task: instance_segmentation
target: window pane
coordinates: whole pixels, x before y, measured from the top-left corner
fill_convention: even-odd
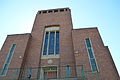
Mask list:
[[[87,47],[91,47],[90,41],[87,37],[86,42]]]
[[[92,65],[92,71],[98,71],[96,65]]]
[[[13,45],[9,53],[9,57],[8,55],[6,63],[9,63],[11,58],[12,58],[12,55],[16,46],[16,44],[13,44]]]
[[[1,75],[5,75],[7,72],[8,68],[6,68],[10,65],[6,64],[5,63],[2,73],[1,71]]]
[[[59,32],[56,32],[56,51],[55,49],[56,52],[54,53],[59,54]]]
[[[93,53],[91,48],[89,49],[88,50],[88,51],[90,58],[94,58]]]
[[[93,71],[97,71],[97,68],[95,59],[90,59],[92,68]]]
[[[54,54],[54,40],[55,36],[54,38],[55,32],[50,32],[50,36],[49,43],[49,49],[48,53],[49,55]]]
[[[91,65],[92,71],[98,71],[95,59],[94,54],[92,50],[92,48],[89,38],[85,39],[86,44],[89,56]]]
[[[10,50],[6,59],[5,64],[2,70],[1,75],[6,75],[7,73],[8,68],[12,58],[16,45],[17,44],[13,44]]]
[[[48,32],[46,32],[45,38],[44,42],[45,40],[44,45],[43,55],[46,55],[47,53],[48,40]]]
[[[90,59],[91,63],[91,65],[96,65],[95,59]]]

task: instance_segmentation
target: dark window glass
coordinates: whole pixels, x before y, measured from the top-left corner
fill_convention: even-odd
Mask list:
[[[43,13],[47,13],[47,11],[43,11]]]
[[[54,12],[58,12],[58,10],[54,10]]]
[[[44,43],[43,46],[44,44],[43,49],[43,55],[48,55],[59,54],[59,31],[54,32],[56,31],[52,31],[50,32],[46,32],[46,34],[44,39]]]
[[[48,54],[51,55],[49,54],[54,54],[54,43],[55,35],[54,37],[55,33],[56,32],[50,32],[50,36],[49,43],[49,50]]]
[[[92,65],[92,71],[98,71],[96,65]]]
[[[90,59],[92,65],[96,65],[95,59]]]
[[[63,12],[64,10],[65,9],[60,9],[60,12]]]
[[[92,71],[98,71],[97,68],[96,62],[94,58],[92,59],[90,59],[92,68]]]
[[[87,47],[91,47],[90,40],[88,39],[86,39],[86,43]]]
[[[5,75],[7,73],[7,69],[9,68],[6,68],[10,65],[6,64],[5,63],[2,73],[1,71],[1,75]]]
[[[41,14],[41,11],[39,11],[39,14]]]
[[[48,40],[48,32],[46,32],[44,45],[43,55],[46,55],[47,53]]]
[[[13,44],[13,45],[9,53],[9,55],[7,59],[6,63],[9,63],[11,58],[12,58],[12,55],[16,46],[16,44]]]
[[[98,71],[97,68],[95,59],[90,59],[91,61],[92,71]]]
[[[94,58],[93,53],[91,48],[89,49],[88,50],[88,51],[90,58]]]
[[[7,58],[5,62],[5,64],[2,70],[1,75],[6,75],[7,73],[8,68],[12,58],[14,51],[16,47],[16,44],[13,44],[8,54]]]
[[[52,10],[51,10],[49,11],[48,12],[48,13],[52,13]]]
[[[88,38],[84,41],[86,41],[86,44],[88,52],[90,58],[91,68],[92,66],[92,71],[98,71],[95,59],[94,55],[93,57],[94,54],[92,50],[91,44],[89,38]]]
[[[54,53],[59,54],[59,32],[56,32],[56,51],[55,49],[56,52]]]

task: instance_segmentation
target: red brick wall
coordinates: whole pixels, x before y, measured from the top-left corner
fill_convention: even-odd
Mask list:
[[[13,55],[12,59],[10,63],[9,68],[7,75],[7,76],[11,77],[8,75],[13,75],[13,74],[12,72],[11,74],[12,70],[14,72],[16,69],[16,68],[20,69],[22,65],[25,53],[27,46],[28,41],[30,37],[30,34],[20,34],[16,35],[8,35],[2,48],[0,52],[0,60],[1,58],[0,63],[0,71],[2,69],[5,62],[6,58],[7,57],[11,47],[13,44],[16,44],[16,47],[14,52]],[[12,67],[14,69],[11,70]],[[21,59],[20,57],[21,55]],[[9,72],[10,70],[10,73]]]
[[[77,76],[76,73],[77,72],[74,66],[76,65],[79,66],[84,65],[85,71],[91,71],[91,69],[87,51],[85,44],[85,38],[90,38],[94,52],[99,70],[100,76],[102,80],[118,80],[119,77],[113,61],[109,51],[104,45],[101,38],[97,28],[76,29],[73,29],[72,21],[71,18],[71,14],[70,9],[66,8],[64,8],[64,11],[60,12],[60,9],[58,9],[58,12],[54,12],[54,11],[54,9],[52,10],[53,12],[49,13],[48,14],[49,10],[47,10],[46,9],[47,13],[42,13],[46,10],[41,11],[38,12],[35,19],[31,33],[32,34],[28,34],[14,35],[8,36],[0,52],[0,68],[2,68],[7,55],[8,55],[9,50],[11,45],[16,42],[17,46],[10,65],[10,68],[27,68],[31,67],[34,68],[46,66],[57,66],[61,67],[69,65],[72,66],[72,76],[70,77],[74,77]],[[42,54],[42,50],[44,33],[45,27],[49,27],[47,26],[59,26],[60,28],[59,33],[60,31],[60,58],[53,58],[45,59],[41,58]],[[60,72],[58,73],[60,73],[59,77],[65,77],[66,73],[65,72],[66,70],[62,68],[59,68]],[[39,76],[38,71],[37,69],[33,71],[35,73],[31,75],[35,77]],[[54,62],[50,64],[49,65],[48,61],[49,60],[51,59]],[[20,60],[19,56],[23,56],[22,57]],[[23,74],[22,76],[26,77],[27,76]],[[78,52],[78,53],[75,52],[79,51]],[[4,53],[4,57],[3,55]]]
[[[110,55],[110,54],[104,45],[101,38],[97,28],[87,28],[89,29],[85,28],[87,29],[82,29],[74,30],[72,31],[73,41],[74,47],[74,51],[78,51],[78,52],[76,55],[75,53],[76,65],[80,65],[84,64],[85,70],[90,71],[91,71],[91,69],[88,56],[87,50],[85,44],[85,38],[90,38],[94,52],[96,59],[100,74],[100,77],[104,80],[118,80],[118,76],[119,77],[115,67],[114,64],[114,63],[111,56]]]
[[[31,34],[32,36],[30,46],[28,51],[27,60],[25,66],[28,67],[34,67],[49,66],[48,62],[47,61],[49,60],[41,59],[40,60],[42,52],[43,38],[44,34],[44,30],[46,26],[58,25],[60,28],[60,59],[56,59],[56,60],[54,59],[52,64],[50,65],[55,65],[62,66],[69,65],[73,66],[75,65],[75,61],[73,51],[72,37],[71,30],[72,32],[72,27],[71,14],[69,8],[68,10],[63,12],[49,13],[39,14],[39,12],[36,16],[36,17],[33,27]],[[65,58],[68,57],[70,58]],[[62,73],[64,73],[63,71]],[[62,74],[61,75],[62,77]]]

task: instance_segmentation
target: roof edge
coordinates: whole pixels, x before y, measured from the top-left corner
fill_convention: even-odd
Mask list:
[[[70,8],[68,7],[64,7],[66,8],[59,8],[51,9],[39,10],[40,11],[44,11],[55,10],[65,9],[69,9],[70,11]]]
[[[99,29],[96,27],[90,27],[86,28],[80,28],[74,29],[72,30],[77,30],[88,29]]]
[[[31,35],[31,33],[25,33],[21,34],[12,34],[6,36],[11,36],[22,35]]]

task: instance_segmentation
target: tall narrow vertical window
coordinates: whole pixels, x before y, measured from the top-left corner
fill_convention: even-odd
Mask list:
[[[16,44],[14,44],[12,45],[7,57],[4,65],[2,70],[1,75],[4,75],[4,77],[7,73],[9,66],[10,63],[15,49],[16,48]]]
[[[94,54],[91,43],[89,38],[85,39],[87,50],[89,57],[92,70],[93,71],[98,71],[98,70],[95,58]]]
[[[47,31],[45,35],[44,46],[43,55],[46,55],[47,53],[48,40],[48,33]]]
[[[54,54],[54,48],[55,36],[54,37],[55,33],[56,32],[50,32],[49,45],[49,52],[48,50],[49,55]]]
[[[56,48],[55,53],[58,54],[59,54],[59,32],[57,30],[56,35]]]
[[[45,29],[45,34],[44,39],[43,43],[44,41],[43,46],[43,53],[42,51],[43,55],[54,55],[59,54],[59,27],[49,27]]]

